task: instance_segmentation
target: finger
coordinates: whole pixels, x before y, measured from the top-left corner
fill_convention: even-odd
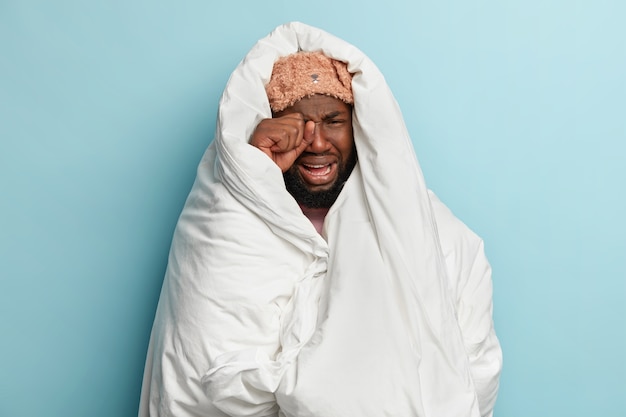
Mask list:
[[[304,127],[304,133],[301,141],[295,149],[296,154],[296,158],[302,154],[306,149],[313,141],[315,136],[315,130],[317,126],[314,121],[307,121]]]
[[[316,123],[314,121],[308,120],[310,121],[307,121],[304,127],[304,141],[308,144],[312,143],[315,136],[315,131],[317,127]]]
[[[273,119],[274,123],[272,127],[271,135],[274,142],[272,150],[276,152],[288,152],[298,147],[302,141],[304,133],[304,120],[301,114],[291,114],[277,119]]]
[[[287,152],[292,150],[299,145],[302,139],[303,131],[303,127],[301,127],[296,124],[291,123],[289,124],[283,124],[277,127],[268,135],[273,142],[271,149],[275,152]]]

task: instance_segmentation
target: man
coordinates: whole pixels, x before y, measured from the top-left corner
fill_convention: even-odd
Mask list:
[[[321,234],[324,215],[335,201],[356,163],[356,152],[352,129],[352,105],[351,76],[344,63],[327,57],[320,52],[301,52],[279,59],[273,66],[272,78],[266,88],[273,117],[260,121],[249,143],[260,149],[273,160],[284,173],[286,189],[296,200]]]
[[[378,70],[358,49],[317,29],[297,23],[282,26],[258,43],[234,72],[221,100],[216,138],[200,164],[197,178],[177,226],[149,349],[140,410],[140,416],[225,416],[372,417],[489,416],[493,411],[502,357],[491,319],[491,277],[480,239],[462,224],[426,188],[398,107]]]

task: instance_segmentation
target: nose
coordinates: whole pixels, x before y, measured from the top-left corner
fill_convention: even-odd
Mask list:
[[[327,140],[322,127],[322,122],[315,122],[310,120],[306,122],[305,131],[305,140],[310,141],[309,145],[306,149],[307,152],[316,153],[323,153],[329,150],[332,144]]]

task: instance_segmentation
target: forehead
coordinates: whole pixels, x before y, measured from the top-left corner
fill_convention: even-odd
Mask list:
[[[310,97],[306,97],[298,101],[293,105],[276,114],[278,116],[294,113],[300,113],[305,116],[316,117],[323,117],[329,114],[338,112],[342,115],[351,114],[351,106],[339,99],[329,96],[316,94]]]

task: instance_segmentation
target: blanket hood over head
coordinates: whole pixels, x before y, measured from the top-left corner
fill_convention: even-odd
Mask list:
[[[377,67],[357,48],[320,30],[297,22],[280,27],[256,44],[232,74],[220,102],[216,136],[199,165],[197,177],[177,225],[148,353],[140,411],[141,416],[192,416],[405,417],[490,415],[493,406],[501,360],[491,320],[491,284],[488,265],[482,256],[482,242],[449,213],[427,189],[397,104]],[[353,128],[359,162],[327,216],[321,237],[285,188],[281,170],[267,156],[247,142],[259,121],[272,117],[264,87],[269,80],[275,59],[299,51],[317,51],[348,64],[354,97]]]

